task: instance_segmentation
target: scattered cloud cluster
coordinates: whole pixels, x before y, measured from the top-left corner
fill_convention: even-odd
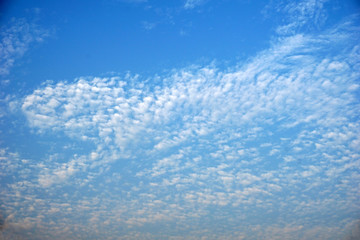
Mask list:
[[[284,39],[248,62],[224,71],[213,66],[193,67],[173,71],[167,75],[146,79],[132,75],[109,77],[82,77],[70,82],[48,83],[23,99],[21,108],[31,126],[43,134],[64,133],[76,145],[89,144],[84,154],[75,154],[69,158],[35,162],[4,154],[2,166],[5,172],[16,168],[16,160],[28,165],[17,178],[9,179],[8,187],[2,189],[2,196],[6,196],[8,213],[11,217],[7,222],[37,229],[55,229],[53,234],[66,238],[71,235],[91,233],[93,237],[104,236],[108,238],[141,239],[151,238],[178,239],[205,236],[212,239],[258,239],[315,238],[336,238],[342,236],[357,216],[359,209],[358,201],[360,126],[358,115],[359,103],[359,45],[354,39],[352,22],[345,22],[315,37],[310,35],[295,35]],[[23,211],[19,211],[16,204],[21,197]],[[32,209],[38,209],[37,215],[31,215]],[[48,223],[42,219],[52,219]],[[339,226],[339,218],[343,225]]]
[[[1,57],[0,62],[0,76],[5,76],[9,74],[10,70],[13,66],[16,60],[23,56],[26,51],[28,50],[29,46],[35,42],[40,42],[48,36],[48,32],[40,28],[36,24],[27,22],[25,19],[13,19],[9,25],[3,25],[0,29],[0,53]]]
[[[212,65],[175,69],[167,74],[146,78],[136,75],[100,77],[80,77],[72,81],[48,82],[16,102],[31,129],[50,141],[51,149],[40,158],[28,159],[6,148],[0,150],[0,239],[26,238],[31,239],[281,239],[352,239],[358,236],[360,144],[359,98],[360,88],[360,50],[357,21],[355,17],[317,34],[292,34],[281,39],[248,61],[224,70]],[[21,20],[7,31],[10,37],[4,37],[2,41],[5,58],[3,74],[8,74],[14,59],[22,55],[31,43],[42,39],[43,35]],[[320,10],[325,2],[315,0],[286,5],[285,10],[293,16],[292,23],[284,26],[278,31],[288,33],[312,20],[322,18]],[[193,9],[203,1],[186,1],[184,8]]]
[[[277,34],[284,35],[291,35],[296,33],[301,29],[319,29],[324,23],[328,19],[328,14],[326,9],[324,6],[330,1],[326,0],[299,0],[293,1],[284,0],[280,1],[270,2],[264,9],[265,16],[268,16],[270,12],[274,11],[279,13],[284,13],[286,17],[281,19],[281,23],[276,30]]]
[[[185,9],[193,9],[198,6],[203,4],[204,2],[204,0],[186,0],[184,6]]]

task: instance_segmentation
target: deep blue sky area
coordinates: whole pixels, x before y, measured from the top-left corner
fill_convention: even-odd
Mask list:
[[[110,0],[94,1],[57,1],[13,1],[6,3],[3,8],[2,22],[6,24],[13,17],[21,18],[28,17],[48,31],[50,36],[37,51],[35,57],[21,59],[28,62],[28,69],[22,69],[24,76],[39,81],[57,76],[57,80],[68,79],[89,74],[94,75],[107,72],[121,72],[130,71],[138,73],[156,74],[164,69],[168,70],[175,67],[182,67],[195,63],[208,63],[215,60],[222,61],[232,61],[233,63],[268,47],[275,30],[279,25],[287,22],[290,16],[283,16],[280,9],[272,9],[271,4],[278,5],[282,4],[265,1],[216,1],[206,4],[207,1],[201,1],[202,8],[184,9],[183,1],[115,1]],[[357,6],[356,1],[331,1],[324,4],[328,5],[329,15],[322,21],[329,22],[335,22],[352,13]],[[320,26],[305,26],[310,31],[318,31]]]
[[[215,59],[234,61],[238,58],[242,58],[266,47],[271,34],[275,29],[271,18],[265,19],[261,11],[267,3],[259,1],[256,5],[239,1],[222,1],[207,5],[202,9],[184,9],[182,1],[143,2],[130,3],[125,1],[93,1],[57,2],[15,1],[6,7],[3,22],[13,17],[22,17],[29,15],[51,31],[51,36],[37,52],[36,59],[32,58],[29,66],[31,77],[50,78],[54,75],[64,78],[115,71],[122,72],[126,71],[143,72],[154,74],[165,69],[184,66],[197,62],[209,62]],[[254,31],[251,26],[255,24],[260,27]],[[33,6],[39,6],[36,11]]]
[[[174,239],[279,239],[283,240],[318,239],[348,240],[360,238],[360,14],[360,1],[350,0],[177,0],[171,1],[135,0],[59,1],[13,0],[0,2],[0,239]]]

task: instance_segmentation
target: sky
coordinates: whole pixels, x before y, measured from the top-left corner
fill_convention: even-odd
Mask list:
[[[180,0],[167,1],[153,0],[89,0],[67,1],[13,0],[0,2],[0,239],[220,239],[336,239],[351,240],[360,238],[360,2],[355,0]]]

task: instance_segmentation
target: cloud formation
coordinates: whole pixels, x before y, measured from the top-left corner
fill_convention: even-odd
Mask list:
[[[323,1],[310,1],[281,4],[291,17],[278,31],[281,36],[275,39],[270,47],[248,60],[225,70],[215,65],[195,66],[172,70],[166,74],[150,77],[129,74],[104,77],[79,77],[72,81],[46,82],[36,90],[12,104],[18,106],[31,130],[48,141],[45,153],[36,158],[27,158],[16,152],[5,148],[0,150],[0,198],[2,202],[3,226],[0,230],[1,239],[202,239],[351,239],[358,235],[358,218],[359,214],[358,191],[360,159],[359,104],[360,54],[358,17],[349,18],[338,24],[315,35],[296,33],[298,29],[315,19],[321,22]],[[3,46],[20,46],[13,51],[3,50],[7,57],[3,65],[10,70],[14,60],[23,54],[31,43],[37,41],[32,34],[23,38],[16,36],[33,28],[21,21],[7,32],[10,40],[3,40]],[[185,8],[192,9],[203,1],[186,1]]]
[[[36,42],[41,42],[44,38],[48,36],[48,32],[40,28],[36,24],[27,22],[25,19],[14,19],[7,25],[3,25],[0,30],[0,53],[1,57],[0,62],[0,76],[4,76],[7,75],[17,59],[21,58],[28,49],[30,45]]]
[[[265,16],[269,16],[269,12],[285,13],[283,20],[281,18],[281,24],[276,28],[276,33],[282,35],[292,35],[296,33],[300,30],[308,30],[319,29],[324,24],[328,17],[328,13],[325,6],[330,1],[326,0],[298,0],[294,1],[283,0],[279,1],[272,2],[266,6],[264,10]]]
[[[92,236],[106,236],[110,239],[121,236],[125,239],[163,238],[170,239],[207,237],[213,239],[259,239],[313,238],[319,236],[323,238],[340,237],[356,216],[350,213],[358,211],[356,183],[359,178],[359,89],[359,47],[353,22],[348,20],[315,36],[299,34],[284,38],[249,61],[224,71],[213,66],[193,66],[149,79],[134,75],[103,77],[81,77],[71,82],[47,83],[22,100],[22,109],[30,126],[43,134],[64,133],[76,145],[89,144],[84,151],[65,159],[47,160],[36,164],[28,162],[33,178],[15,182],[4,194],[16,202],[16,193],[27,184],[50,195],[70,188],[76,197],[72,197],[65,193],[56,201],[47,206],[36,192],[22,204],[41,210],[38,215],[23,222],[36,228],[60,226],[53,234],[58,235],[66,228],[64,238],[88,232],[87,226],[94,226],[91,230]],[[13,224],[24,221],[19,215],[14,217]],[[42,221],[44,215],[53,221],[48,223]],[[155,225],[163,228],[147,231]],[[340,218],[344,228],[337,226]],[[219,227],[219,222],[226,223],[224,228]],[[321,219],[332,219],[326,223]]]
[[[192,9],[204,3],[204,0],[186,0],[184,6],[185,9]]]

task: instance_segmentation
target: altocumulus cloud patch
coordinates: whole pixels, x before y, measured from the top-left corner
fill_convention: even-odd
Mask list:
[[[27,158],[9,148],[0,149],[0,239],[289,239],[351,239],[359,236],[359,160],[360,138],[359,127],[360,55],[358,16],[353,16],[337,25],[315,34],[297,34],[300,30],[320,28],[327,16],[324,7],[329,1],[319,1],[280,2],[274,11],[287,13],[282,25],[274,29],[278,34],[269,48],[235,66],[198,65],[172,71],[156,76],[123,75],[103,77],[90,76],[77,78],[72,81],[45,82],[35,90],[17,99],[9,95],[3,102],[10,102],[11,110],[19,110],[29,128],[39,139],[49,142],[47,152]],[[1,46],[5,57],[1,62],[0,75],[8,76],[16,60],[25,54],[33,43],[41,41],[46,35],[39,27],[21,20],[2,34]],[[182,1],[181,10],[202,12],[211,1]],[[144,5],[148,1],[128,1]]]
[[[22,159],[18,155],[2,150],[3,168],[15,172],[20,163],[27,165],[32,177],[25,173],[10,180],[11,184],[1,192],[7,201],[7,207],[15,209],[21,195],[25,195],[23,211],[15,211],[8,221],[12,228],[21,227],[29,231],[44,232],[45,236],[74,236],[116,239],[178,238],[197,239],[202,236],[212,239],[275,239],[310,239],[316,237],[327,239],[342,237],[346,230],[356,225],[359,211],[357,184],[359,177],[359,50],[357,30],[350,20],[318,35],[296,35],[285,37],[247,62],[224,71],[213,66],[199,66],[176,70],[147,82],[138,76],[81,77],[71,82],[48,83],[22,99],[21,108],[30,126],[43,134],[65,133],[75,145],[92,144],[85,153],[76,154],[55,164],[49,159],[36,163]],[[48,205],[47,199],[53,199]]]
[[[0,76],[4,76],[8,75],[15,62],[24,55],[25,52],[28,51],[30,45],[37,42],[42,42],[49,35],[48,31],[42,29],[36,24],[31,22],[27,22],[26,19],[12,19],[10,26],[5,25],[1,26],[0,31],[0,38],[1,36],[0,45],[0,51],[1,55],[0,66]]]

